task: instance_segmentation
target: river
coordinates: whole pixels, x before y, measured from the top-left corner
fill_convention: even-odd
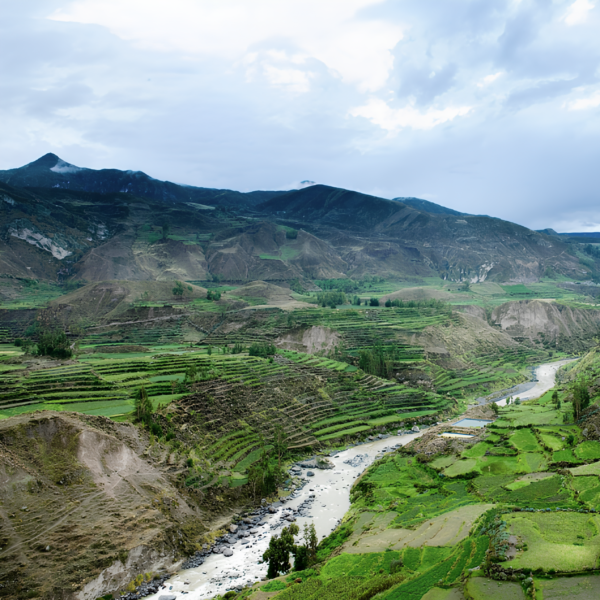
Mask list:
[[[203,600],[225,592],[237,586],[244,586],[266,577],[267,565],[258,563],[268,546],[271,534],[281,532],[281,527],[272,530],[271,526],[279,524],[283,512],[298,507],[314,494],[314,499],[308,510],[309,516],[298,516],[295,521],[302,531],[305,523],[314,523],[319,539],[327,536],[338,524],[350,507],[349,489],[359,475],[381,455],[386,447],[390,453],[395,445],[404,445],[423,434],[420,433],[389,437],[349,448],[329,458],[335,468],[326,470],[312,469],[314,477],[306,477],[307,469],[302,469],[302,475],[309,482],[273,514],[265,517],[266,524],[257,528],[259,532],[251,538],[251,542],[243,546],[240,540],[232,546],[233,556],[227,558],[221,554],[211,554],[200,567],[180,571],[166,582],[166,589],[148,598],[155,600],[161,595],[170,594],[191,600]],[[345,461],[352,461],[353,466]]]
[[[498,405],[502,406],[506,405],[506,400],[510,397],[514,398],[519,397],[522,401],[534,399],[540,397],[554,387],[556,374],[559,368],[578,359],[564,359],[556,362],[542,364],[534,369],[534,377],[537,381],[520,384],[504,391],[500,397],[494,400]]]
[[[166,589],[150,597],[155,600],[161,595],[170,594],[192,600],[205,600],[239,586],[244,586],[255,582],[266,576],[267,566],[259,563],[273,533],[279,533],[282,513],[290,509],[296,509],[314,494],[314,500],[309,505],[308,516],[297,516],[295,521],[302,530],[305,523],[314,523],[320,540],[334,529],[350,507],[350,488],[357,477],[387,449],[392,452],[394,446],[407,444],[422,433],[394,436],[349,448],[330,458],[335,468],[327,470],[313,469],[314,477],[306,477],[307,469],[302,469],[302,475],[309,481],[302,489],[293,494],[285,504],[277,509],[277,513],[264,517],[265,524],[256,528],[259,532],[249,538],[250,542],[243,546],[240,539],[232,546],[233,556],[227,558],[221,554],[211,554],[200,567],[180,571],[166,582]],[[530,382],[505,390],[506,394],[494,400],[498,405],[505,405],[508,397],[519,397],[523,400],[533,399],[542,395],[554,386],[556,372],[562,366],[576,359],[568,359],[540,365],[534,369],[535,382]]]

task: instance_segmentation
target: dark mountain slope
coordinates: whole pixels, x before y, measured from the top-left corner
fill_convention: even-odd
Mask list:
[[[257,209],[264,213],[289,219],[293,219],[316,225],[325,225],[348,230],[364,230],[373,229],[403,208],[414,213],[418,213],[399,203],[360,193],[319,184],[300,190],[289,192],[260,204]]]
[[[194,202],[212,205],[237,206],[250,206],[263,202],[279,195],[284,192],[259,191],[248,193],[180,185],[166,181],[159,181],[139,171],[123,171],[115,169],[96,170],[78,167],[67,163],[54,154],[49,153],[37,160],[22,167],[8,170],[0,171],[0,180],[13,186],[22,187],[55,188],[98,193],[125,193],[162,202]]]
[[[433,214],[445,214],[457,216],[465,215],[468,213],[463,213],[426,200],[410,197],[405,198],[403,197],[393,198],[393,201],[400,202],[418,210],[419,210]]]
[[[539,233],[510,222],[485,216],[458,215],[442,212],[434,213],[414,208],[402,203],[320,185],[286,194],[259,205],[258,209],[279,219],[305,227],[329,241],[351,268],[353,274],[363,274],[378,269],[388,275],[401,273],[415,275],[438,274],[442,277],[457,280],[481,281],[489,278],[501,281],[534,281],[543,276],[548,267],[562,273],[580,277],[583,272],[577,258],[567,252],[568,247],[562,240]]]

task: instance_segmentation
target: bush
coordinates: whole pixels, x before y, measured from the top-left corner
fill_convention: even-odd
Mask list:
[[[380,306],[379,299],[377,298],[370,298],[369,301],[369,305],[372,307],[376,307]]]
[[[390,574],[395,574],[399,572],[400,572],[403,567],[403,562],[401,558],[393,560],[390,563]]]

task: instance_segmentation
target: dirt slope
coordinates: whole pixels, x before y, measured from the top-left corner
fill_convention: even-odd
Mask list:
[[[104,281],[104,282],[89,284],[75,291],[60,297],[50,304],[50,309],[60,309],[62,313],[68,312],[70,322],[88,318],[94,321],[115,318],[122,314],[131,308],[131,303],[138,301],[151,302],[164,302],[170,304],[178,301],[178,297],[173,295],[174,282],[140,281]],[[195,285],[185,284],[183,301],[206,297],[206,289]]]
[[[513,337],[517,339],[524,338],[554,341],[558,339],[577,338],[584,340],[596,335],[600,329],[600,313],[595,310],[575,309],[565,305],[537,300],[529,301],[524,300],[506,303],[494,309],[491,318],[491,323],[499,327]]]
[[[121,590],[140,572],[164,570],[180,560],[182,549],[192,550],[205,529],[202,519],[208,514],[199,508],[197,497],[184,496],[174,484],[177,474],[176,463],[161,454],[161,447],[150,445],[133,425],[116,423],[105,418],[53,411],[13,417],[0,422],[0,595],[11,598],[29,597],[93,599],[105,593]]]

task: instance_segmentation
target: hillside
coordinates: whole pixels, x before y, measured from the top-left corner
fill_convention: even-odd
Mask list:
[[[385,275],[414,272],[420,266],[422,274],[437,275],[445,279],[477,281],[537,281],[550,269],[576,276],[580,268],[579,261],[566,252],[567,246],[560,240],[509,222],[484,216],[456,215],[442,211],[435,213],[416,209],[401,203],[320,185],[316,185],[271,199],[257,207],[262,211],[291,224],[304,227],[329,241],[349,266],[350,273],[358,275],[377,269]]]
[[[182,552],[196,549],[199,536],[207,532],[204,523],[216,503],[205,497],[201,504],[197,496],[187,493],[176,485],[178,474],[177,460],[170,456],[167,448],[151,443],[143,431],[129,424],[118,424],[106,418],[51,411],[0,421],[0,577],[3,597],[77,598],[95,598],[108,589],[124,589],[139,573],[164,571],[182,559]]]

